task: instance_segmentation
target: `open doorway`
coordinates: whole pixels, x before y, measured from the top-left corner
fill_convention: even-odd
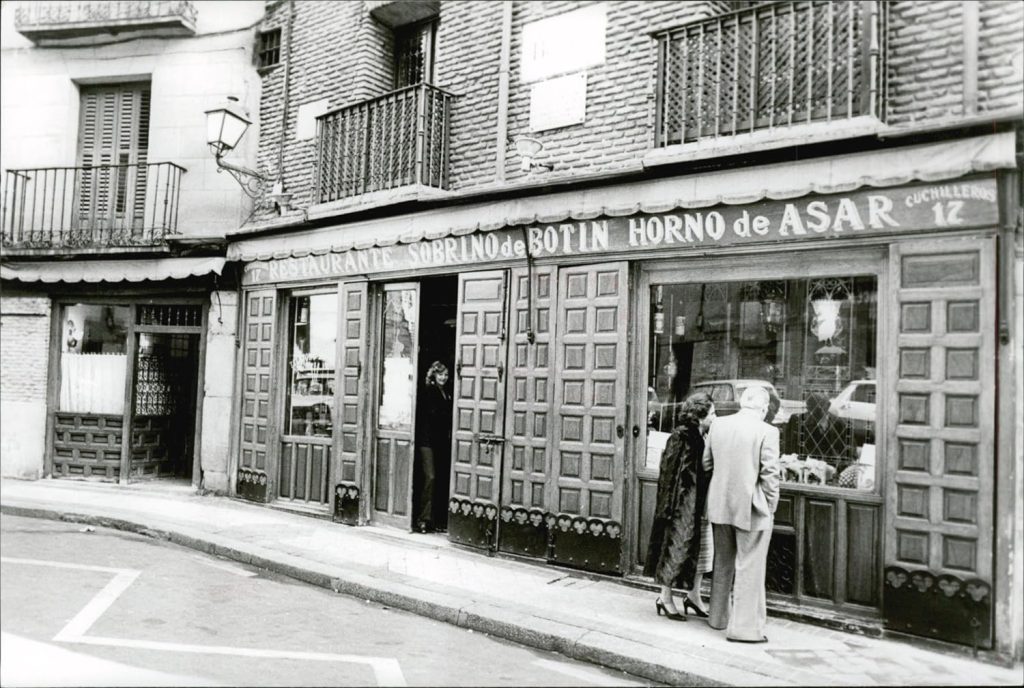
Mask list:
[[[413,482],[413,528],[422,532],[447,531],[449,484],[451,457],[452,402],[454,382],[455,330],[457,311],[458,278],[453,276],[424,279],[421,283],[421,299],[418,368],[421,373],[417,384],[416,465]]]

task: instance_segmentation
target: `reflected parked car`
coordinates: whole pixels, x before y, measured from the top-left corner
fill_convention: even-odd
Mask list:
[[[853,427],[854,440],[858,446],[875,441],[874,432],[876,417],[876,380],[852,380],[831,402],[829,408],[829,413],[845,420]]]
[[[700,382],[692,387],[691,393],[705,392],[709,394],[714,402],[717,415],[724,416],[736,413],[740,408],[739,403],[740,397],[748,387],[757,386],[767,389],[770,397],[779,403],[779,409],[772,420],[772,424],[778,426],[785,425],[791,415],[801,413],[805,410],[804,402],[781,399],[772,383],[766,380],[756,379],[727,379]]]

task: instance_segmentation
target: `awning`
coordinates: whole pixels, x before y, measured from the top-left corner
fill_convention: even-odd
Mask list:
[[[117,260],[83,260],[32,262],[7,262],[0,264],[0,279],[27,282],[57,283],[139,282],[147,280],[156,281],[170,279],[179,279],[213,273],[220,275],[226,260],[221,257],[201,258],[172,258]]]
[[[917,181],[930,182],[957,178],[965,175],[1015,167],[1014,134],[1009,132],[955,141],[920,145],[670,178],[438,209],[287,234],[236,241],[228,245],[227,260],[249,261],[313,255],[419,241],[519,225],[551,224],[567,220],[586,220],[601,216],[624,216],[640,212],[657,213],[714,206],[722,203],[731,205],[796,198],[811,194],[845,193],[863,187],[893,187]]]

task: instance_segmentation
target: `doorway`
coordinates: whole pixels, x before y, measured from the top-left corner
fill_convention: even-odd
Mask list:
[[[458,287],[458,279],[454,275],[421,280],[421,291],[417,394],[416,450],[413,483],[414,527],[424,532],[447,530],[448,517],[449,479],[451,460],[452,396]],[[440,364],[447,375],[437,389],[428,389],[426,378],[435,364]],[[443,378],[432,374],[431,383],[438,383]],[[434,371],[443,370],[435,366]]]

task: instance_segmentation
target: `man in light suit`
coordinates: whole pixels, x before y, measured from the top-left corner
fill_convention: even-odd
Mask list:
[[[711,426],[706,443],[703,462],[705,471],[713,471],[707,499],[707,513],[714,535],[714,569],[709,624],[716,629],[726,629],[727,640],[741,642],[767,642],[764,630],[766,618],[765,575],[767,554],[773,526],[773,516],[778,503],[780,478],[778,430],[764,421],[770,402],[768,390],[753,385],[742,392],[739,412],[730,416],[718,417]]]

